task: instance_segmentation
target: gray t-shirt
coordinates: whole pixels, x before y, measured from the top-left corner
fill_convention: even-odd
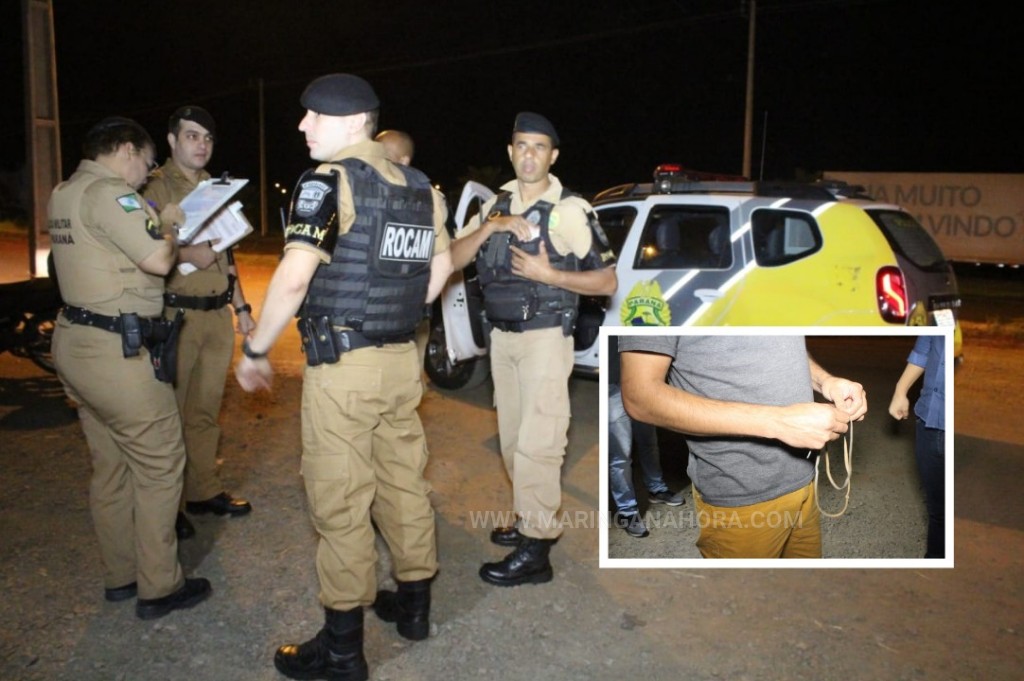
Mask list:
[[[814,402],[805,339],[801,336],[619,336],[619,351],[645,351],[673,357],[667,379],[670,385],[696,395],[726,401],[778,406]],[[749,438],[703,437],[686,435],[690,452],[687,473],[705,501],[716,506],[738,507],[773,499],[801,488],[811,481],[814,471],[813,460],[806,459],[807,451],[794,449],[777,440]]]

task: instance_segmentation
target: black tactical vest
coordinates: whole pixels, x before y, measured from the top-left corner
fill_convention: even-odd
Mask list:
[[[373,167],[358,159],[350,158],[337,162],[346,169],[354,201],[355,219],[348,233],[339,237],[333,250],[331,263],[318,269],[311,282],[301,315],[309,317],[329,316],[334,325],[350,327],[375,340],[408,339],[423,318],[435,237],[433,222],[433,199],[429,181],[425,175],[416,169],[399,166],[409,186],[403,187],[387,182]]]
[[[477,255],[476,266],[483,293],[486,317],[495,327],[507,331],[520,331],[560,326],[571,335],[578,303],[578,295],[567,290],[522,278],[512,273],[510,244],[534,255],[539,252],[539,242],[543,239],[551,266],[562,271],[578,271],[580,267],[579,259],[572,253],[560,255],[550,240],[549,219],[554,205],[546,201],[538,201],[522,213],[522,217],[540,226],[540,238],[523,243],[508,232],[498,232],[490,236]],[[510,215],[511,193],[499,193],[491,214]]]

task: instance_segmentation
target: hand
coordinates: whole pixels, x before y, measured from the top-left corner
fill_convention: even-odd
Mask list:
[[[497,232],[508,232],[512,234],[521,241],[528,241],[532,239],[531,227],[538,227],[521,216],[517,215],[508,215],[494,218],[487,221],[487,225],[491,225],[492,233]]]
[[[249,312],[244,311],[236,315],[236,333],[241,336],[246,337],[256,328],[256,321]]]
[[[200,270],[208,268],[216,262],[217,254],[212,247],[213,241],[205,241],[200,243],[186,246],[182,246],[179,250],[179,261],[190,263]]]
[[[864,419],[867,409],[866,392],[861,384],[839,377],[830,376],[822,381],[820,394],[849,416],[851,421]]]
[[[904,420],[908,418],[909,414],[909,400],[906,393],[895,392],[893,396],[889,408],[889,412],[892,417],[897,420]]]
[[[794,447],[816,450],[822,448],[830,441],[837,439],[849,429],[850,415],[834,406],[820,403],[799,403],[780,408],[780,415],[776,422],[776,431],[772,437]]]
[[[235,370],[236,378],[244,391],[249,392],[254,392],[261,389],[270,391],[272,385],[273,371],[267,358],[255,359],[243,356],[236,365]]]
[[[183,211],[178,204],[170,203],[165,206],[159,215],[160,223],[166,233],[173,228],[183,225],[186,221],[186,217]]]
[[[513,274],[534,281],[547,284],[552,284],[558,272],[550,265],[550,261],[546,251],[546,245],[542,239],[539,243],[538,255],[534,256],[515,246],[509,246],[512,254],[511,267]]]

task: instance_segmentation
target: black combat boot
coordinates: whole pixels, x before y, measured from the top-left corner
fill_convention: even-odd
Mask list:
[[[367,664],[363,652],[363,609],[359,607],[348,611],[339,611],[325,608],[325,625],[313,639],[301,644],[290,644],[280,647],[275,654],[274,663],[277,670],[289,678],[302,680],[323,679],[330,681],[366,681],[369,677]]]
[[[398,592],[382,590],[377,592],[373,608],[379,617],[386,622],[397,622],[397,632],[406,639],[417,641],[426,639],[429,635],[429,615],[431,600],[431,578],[421,580],[406,582],[396,580]]]
[[[548,557],[551,545],[556,541],[532,538],[524,535],[517,548],[500,562],[483,564],[479,572],[482,579],[489,583],[500,586],[513,586],[529,583],[542,583],[550,581],[553,577],[553,571]]]

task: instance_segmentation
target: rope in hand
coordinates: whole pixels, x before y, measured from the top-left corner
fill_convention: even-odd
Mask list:
[[[831,518],[838,518],[844,514],[848,506],[851,489],[853,441],[853,421],[849,422],[848,439],[843,436],[843,456],[847,477],[843,485],[837,485],[831,475],[827,443],[822,449],[818,458],[815,463],[815,478],[814,476],[816,506],[821,514]],[[837,490],[846,489],[845,498],[841,509],[835,513],[830,513],[821,508],[818,490],[820,462],[823,457],[826,463],[826,473],[831,486]],[[809,451],[808,458],[813,453]]]

